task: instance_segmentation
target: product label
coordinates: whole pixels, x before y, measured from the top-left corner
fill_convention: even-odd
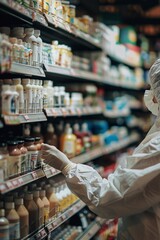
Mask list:
[[[26,154],[21,154],[21,165],[20,163],[21,169],[21,173],[25,172],[26,171],[27,171],[28,155]]]
[[[9,224],[9,228],[10,240],[19,240],[20,238],[20,223],[18,222],[16,223],[11,223]]]
[[[45,206],[44,209],[44,223],[46,223],[49,219],[49,209],[50,211],[49,206]]]
[[[3,159],[5,160],[1,160],[0,163],[0,182],[3,182],[7,177],[7,159]]]
[[[33,171],[37,166],[38,152],[39,151],[29,151],[30,159],[30,166]]]
[[[68,155],[70,155],[74,154],[74,149],[75,151],[74,146],[74,142],[71,140],[72,141],[68,140],[66,142],[65,140],[64,147],[64,153]]]
[[[20,167],[21,157],[19,156],[9,156],[8,163],[8,177],[10,177],[16,175],[20,173]]]
[[[0,239],[3,240],[9,240],[9,226],[8,225],[6,226],[0,226]]]

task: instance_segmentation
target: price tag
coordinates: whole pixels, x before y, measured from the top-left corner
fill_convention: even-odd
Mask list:
[[[71,29],[69,24],[65,22],[64,25],[66,30],[70,33],[71,33]]]
[[[64,117],[66,117],[68,114],[68,112],[66,108],[61,108],[61,111]]]
[[[78,115],[79,116],[83,115],[82,114],[81,108],[77,108],[76,110]]]
[[[75,108],[70,108],[70,111],[71,115],[77,115],[77,113]]]
[[[37,173],[35,172],[33,172],[31,173],[33,178],[36,179],[37,179]]]
[[[40,233],[41,237],[43,237],[47,236],[47,234],[45,230],[46,229],[42,229]]]
[[[41,238],[41,234],[39,233],[37,233],[35,237],[37,240],[40,240]]]
[[[23,115],[26,121],[27,119],[27,121],[30,120],[30,119],[28,115]]]
[[[9,182],[6,182],[7,187],[10,189],[14,188],[13,187],[13,186],[12,182],[8,181]]]
[[[56,169],[52,168],[50,169],[52,174],[55,174],[56,173]]]
[[[51,232],[52,231],[54,227],[53,228],[53,224],[49,224],[47,227],[48,231]]]
[[[56,109],[52,109],[52,115],[55,117],[57,117],[57,113]]]
[[[56,28],[57,26],[58,28],[58,20],[56,16],[57,15],[53,16],[53,22]]]
[[[0,184],[0,192],[4,192],[6,189],[6,188],[5,184],[1,183],[3,184]]]
[[[18,180],[19,184],[20,185],[24,183],[23,178],[19,178]]]
[[[13,187],[14,185],[15,187],[19,185],[18,180],[12,180]]]

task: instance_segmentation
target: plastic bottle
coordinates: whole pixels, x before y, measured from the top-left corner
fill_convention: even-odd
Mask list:
[[[9,155],[8,164],[8,177],[12,177],[19,174],[20,172],[21,155],[21,151],[18,148],[18,142],[16,141],[9,141],[7,142]]]
[[[10,85],[2,85],[2,91],[1,95],[2,103],[2,115],[9,115],[13,114],[11,111],[11,105],[12,93],[10,89]]]
[[[27,148],[28,152],[28,164],[27,166],[28,170],[33,170],[37,168],[37,164],[38,152],[36,146],[34,144],[35,139],[31,137],[27,138],[25,138],[25,145],[23,145]]]
[[[11,104],[11,113],[14,114],[19,114],[19,94],[16,90],[16,88],[13,84],[12,86],[11,84],[10,89],[12,93]]]
[[[19,63],[20,57],[19,45],[17,43],[17,38],[10,38],[10,41],[12,45],[12,53],[11,58],[12,62],[14,62]]]
[[[56,147],[58,146],[57,135],[56,137],[55,130],[52,123],[48,123],[47,126],[47,130],[45,135],[44,136],[44,142],[50,145],[52,145]]]
[[[38,213],[39,217],[38,215],[39,222],[39,226],[42,226],[44,223],[44,204],[40,197],[39,196],[39,191],[35,190],[33,192],[33,199],[37,205],[38,207]]]
[[[38,206],[37,205],[33,199],[33,194],[29,192],[24,195],[24,204],[29,213],[29,233],[31,233],[36,230],[39,226],[38,210]]]
[[[34,35],[37,39],[38,49],[38,63],[41,64],[42,64],[42,49],[43,43],[41,38],[40,37],[40,30],[36,29],[34,31]]]
[[[6,202],[5,205],[6,218],[8,219],[9,223],[9,232],[10,238],[8,239],[13,240],[19,240],[20,238],[20,219],[18,214],[15,209],[15,205],[14,202]]]
[[[46,190],[46,196],[48,199],[50,203],[50,210],[49,217],[52,218],[52,217],[55,218],[58,213],[59,208],[59,204],[58,200],[54,191],[54,188],[52,187],[48,187]]]
[[[9,222],[8,220],[5,216],[5,211],[4,209],[0,209],[0,239],[3,240],[10,240],[9,235]]]
[[[72,132],[72,128],[68,128],[68,129],[62,140],[62,146],[61,151],[65,153],[69,159],[70,158],[71,158],[75,156],[76,154],[76,139],[77,139],[75,135]]]
[[[22,83],[24,91],[24,113],[32,113],[32,87],[30,83],[30,79],[22,79]]]
[[[92,145],[91,138],[91,134],[88,130],[88,127],[86,123],[83,123],[82,126],[82,132],[83,140],[84,150],[86,151],[90,150]]]
[[[50,207],[50,203],[46,196],[46,191],[44,190],[40,190],[40,197],[44,205],[44,224],[48,222],[49,218]]]
[[[0,182],[4,182],[4,179],[5,181],[8,177],[7,170],[7,166],[9,158],[9,155],[7,149],[7,145],[4,141],[0,141]]]
[[[76,142],[76,155],[81,154],[83,151],[84,153],[83,141],[83,137],[81,132],[80,131],[80,127],[78,123],[77,123],[75,124],[74,124],[73,128],[73,132],[76,136],[77,137]]]
[[[24,109],[24,91],[23,87],[21,83],[21,79],[19,78],[15,78],[14,80],[13,78],[13,83],[16,87],[16,91],[18,92],[19,96],[19,113],[23,113]]]
[[[35,81],[37,80],[31,79],[30,80],[31,89],[32,95],[32,107],[31,112],[34,113],[36,112],[36,104],[37,90],[37,86],[35,85]]]
[[[20,172],[23,173],[27,171],[28,157],[28,151],[26,147],[24,145],[24,140],[18,140],[18,148],[20,149],[21,153],[20,169]]]
[[[29,213],[25,206],[24,207],[24,203],[23,198],[16,198],[15,201],[15,208],[20,218],[20,236],[21,240],[22,238],[27,236],[29,233]]]
[[[23,40],[24,41],[31,44],[31,48],[33,53],[32,58],[32,65],[35,66],[38,64],[38,44],[37,39],[34,35],[34,29],[32,28],[26,28],[25,31],[26,36],[25,37]]]
[[[25,56],[24,58],[25,52],[25,47],[24,47],[22,39],[18,39],[17,42],[17,43],[19,47],[19,63],[23,63],[22,64],[24,63]]]
[[[65,106],[65,100],[64,102],[65,96],[65,87],[64,86],[60,86],[59,89],[60,93],[59,91],[60,97],[60,106],[63,107]]]

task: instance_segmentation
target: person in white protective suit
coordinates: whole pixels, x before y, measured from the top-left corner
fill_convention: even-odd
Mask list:
[[[72,163],[63,153],[53,146],[43,144],[42,149],[42,158],[45,159],[44,162],[61,171],[65,176],[68,186],[74,194],[87,204],[90,209],[99,216],[106,219],[119,218],[118,231],[117,240],[160,240],[160,107],[160,59],[158,59],[152,66],[149,72],[151,90],[145,90],[144,99],[145,103],[149,110],[155,115],[157,115],[155,122],[145,138],[128,158],[124,167],[118,166],[114,173],[109,175],[108,179],[102,179],[100,175],[92,167],[85,165]]]

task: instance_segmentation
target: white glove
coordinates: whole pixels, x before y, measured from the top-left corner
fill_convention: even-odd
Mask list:
[[[42,144],[41,155],[42,160],[43,158],[43,162],[61,171],[63,171],[63,170],[66,166],[67,168],[72,165],[76,165],[70,161],[65,154],[60,151],[54,146],[53,146],[46,144]]]

